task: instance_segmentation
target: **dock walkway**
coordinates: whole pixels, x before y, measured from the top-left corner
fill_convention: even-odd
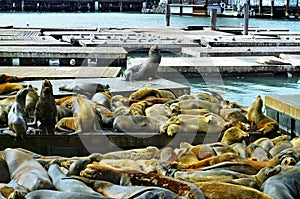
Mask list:
[[[300,94],[291,94],[287,95],[270,95],[265,97],[266,114],[276,120],[279,124],[281,129],[285,131],[294,137],[296,136],[300,136]]]

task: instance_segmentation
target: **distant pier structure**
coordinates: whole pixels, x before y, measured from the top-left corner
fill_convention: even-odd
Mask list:
[[[86,12],[129,12],[127,11],[141,12],[143,5],[143,0],[0,0],[0,11],[15,11],[48,12],[75,12],[79,11]]]

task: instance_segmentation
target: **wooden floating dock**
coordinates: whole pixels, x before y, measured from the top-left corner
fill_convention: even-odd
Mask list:
[[[181,84],[175,82],[160,78],[161,79],[155,79],[147,81],[125,81],[123,77],[119,77],[115,78],[86,78],[64,79],[55,79],[51,80],[53,87],[53,92],[55,96],[61,96],[72,95],[76,93],[64,91],[60,91],[59,88],[64,85],[75,86],[76,84],[87,83],[99,83],[104,85],[109,84],[110,86],[110,90],[113,95],[120,95],[129,96],[133,92],[139,89],[146,87],[150,87],[160,89],[168,89],[172,91],[176,96],[180,96],[184,94],[190,94],[190,87],[185,85]],[[38,81],[25,81],[24,83],[33,85],[34,86],[41,90],[42,80]]]
[[[3,64],[14,65],[11,59],[17,59],[17,65],[44,65],[49,66],[49,59],[60,59],[60,65],[70,65],[70,60],[74,58],[75,62],[74,65],[80,66],[81,65],[89,65],[86,63],[84,61],[88,62],[88,59],[94,59],[95,64],[100,66],[119,65],[126,64],[127,58],[127,52],[124,48],[120,47],[109,47],[105,48],[89,47],[60,47],[38,46],[28,46],[24,47],[16,46],[0,46],[0,63],[2,59]],[[33,61],[31,60],[36,59]]]
[[[121,67],[39,67],[35,66],[34,68],[32,67],[0,67],[0,74],[4,74],[14,76],[20,76],[25,77],[29,79],[42,79],[49,78],[47,79],[60,78],[58,79],[67,78],[100,78],[98,77],[105,78],[109,78],[116,77],[120,74],[121,70]]]
[[[182,73],[188,76],[196,76],[216,73],[221,75],[232,74],[263,73],[269,73],[273,74],[291,72],[298,72],[299,70],[297,66],[293,66],[288,61],[280,59],[276,57],[272,56],[253,56],[245,57],[242,56],[238,57],[188,57],[162,58],[161,63],[158,69],[158,73]],[[136,58],[131,60],[131,64],[132,66],[140,64],[144,62],[146,58]]]
[[[281,129],[286,132],[290,134],[292,137],[299,136],[300,136],[300,94],[291,94],[287,95],[270,95],[265,97],[265,102],[266,114],[276,120],[279,124]]]
[[[215,47],[211,48],[201,47],[183,47],[182,49],[182,53],[184,56],[203,57],[217,57],[236,56],[274,56],[279,57],[281,53],[282,54],[300,54],[300,48],[297,46],[292,46],[286,47],[288,46],[269,47],[263,47],[265,46],[258,47],[254,47],[250,46],[252,47],[226,47],[224,50],[224,47]]]
[[[87,133],[76,135],[57,135],[53,136],[49,135],[27,135],[25,138],[25,142],[21,140],[17,140],[13,137],[8,135],[0,135],[1,143],[0,150],[4,150],[6,148],[18,148],[22,146],[22,148],[44,155],[59,155],[68,157],[77,156],[85,156],[94,153],[105,153],[115,151],[125,150],[137,148],[142,148],[150,146],[155,146],[159,148],[168,147],[177,148],[183,140],[190,141],[189,143],[196,145],[202,143],[211,143],[216,142],[217,134],[207,134],[183,133],[170,137],[165,134],[153,133],[117,133],[109,131],[103,131],[105,132]]]

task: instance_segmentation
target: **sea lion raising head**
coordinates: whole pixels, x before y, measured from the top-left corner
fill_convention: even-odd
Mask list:
[[[124,74],[125,78],[126,81],[139,80],[147,80],[155,78],[158,78],[157,73],[158,68],[161,61],[161,57],[160,50],[158,46],[159,45],[155,45],[150,48],[147,61],[143,63],[132,67],[126,70],[125,70]]]

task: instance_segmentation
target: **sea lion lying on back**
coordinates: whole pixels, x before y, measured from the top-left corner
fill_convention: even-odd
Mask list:
[[[141,80],[146,80],[151,79],[158,78],[157,73],[158,68],[161,61],[161,56],[160,51],[158,45],[155,45],[151,47],[148,54],[149,56],[146,62],[143,63],[139,65],[134,66],[126,70],[125,70],[124,74],[125,78],[126,81]]]

